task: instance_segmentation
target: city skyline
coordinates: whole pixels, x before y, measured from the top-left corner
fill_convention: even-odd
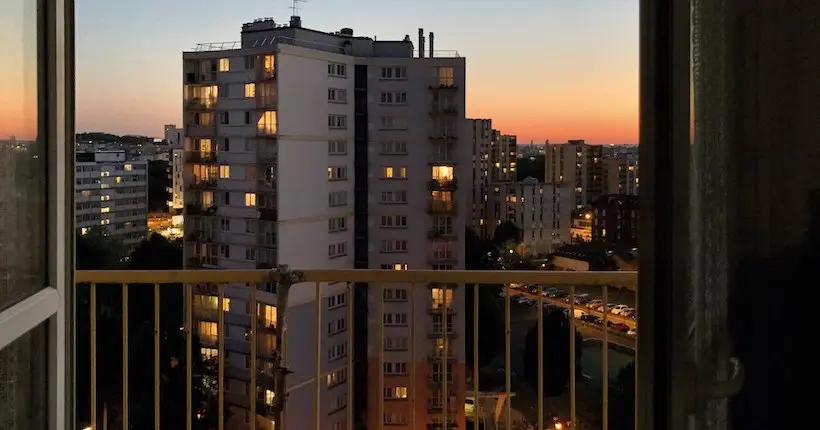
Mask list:
[[[389,0],[379,1],[384,8],[368,8],[369,0],[336,1],[314,0],[299,4],[304,27],[330,32],[346,26],[354,29],[356,35],[400,40],[407,33],[415,43],[419,28],[436,33],[435,50],[456,50],[467,59],[468,76],[467,117],[492,119],[495,128],[518,136],[521,143],[561,142],[579,137],[595,144],[637,144],[638,52],[638,1],[623,0],[471,1],[466,8],[460,0],[445,2]],[[111,4],[98,0],[88,0],[77,5],[77,130],[83,132],[97,131],[124,134],[160,135],[164,124],[181,124],[181,52],[193,49],[197,43],[237,40],[242,23],[269,16],[280,22],[287,22],[292,1],[253,0],[243,3],[243,8],[226,8],[224,4],[209,0],[198,1],[196,6],[151,0],[137,3]]]

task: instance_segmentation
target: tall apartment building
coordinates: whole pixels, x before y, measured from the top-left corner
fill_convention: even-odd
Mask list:
[[[588,145],[582,140],[571,140],[563,144],[551,144],[546,146],[545,169],[547,183],[556,184],[568,184],[574,187],[574,200],[577,209],[591,203],[596,198],[604,193],[605,187],[605,180],[603,163],[604,147],[597,145]]]
[[[639,188],[639,164],[636,156],[616,155],[617,156],[605,157],[603,162],[605,181],[604,186],[605,194],[620,194],[637,195]]]
[[[122,239],[124,246],[135,246],[147,237],[148,199],[148,184],[147,165],[146,161],[129,160],[124,150],[112,151],[78,152],[75,157],[75,226],[79,234],[86,234],[90,228],[97,226],[105,228],[109,233]]]
[[[184,140],[184,132],[183,128],[179,128],[174,124],[169,124],[164,126],[164,139],[166,143],[174,148],[181,148],[182,144]]]
[[[470,119],[467,126],[472,130],[473,154],[473,176],[472,207],[470,224],[476,233],[481,237],[492,237],[496,226],[506,219],[502,213],[502,197],[499,193],[499,185],[516,181],[517,145],[517,136],[503,134],[499,131],[492,129],[492,123],[490,119]]]
[[[501,205],[504,219],[511,221],[521,230],[523,251],[527,255],[547,254],[555,250],[560,245],[571,241],[570,230],[572,223],[572,213],[574,209],[574,191],[571,186],[563,184],[545,184],[531,177],[519,182],[499,184],[499,193],[502,201]]]
[[[189,267],[258,268],[284,264],[300,269],[463,269],[463,233],[470,199],[457,180],[468,177],[471,148],[462,141],[468,136],[465,118],[465,58],[436,56],[430,32],[430,54],[425,53],[423,31],[419,30],[419,56],[409,37],[395,41],[358,37],[349,28],[330,33],[303,28],[298,16],[283,26],[268,18],[243,25],[240,43],[201,45],[196,51],[183,53],[185,98],[185,254]],[[405,285],[384,285],[384,315],[377,315],[379,289],[357,285],[354,297],[347,297],[345,284],[322,285],[323,351],[314,351],[315,301],[313,288],[293,287],[284,309],[279,309],[275,290],[259,290],[257,316],[248,317],[249,287],[230,285],[225,289],[225,358],[229,368],[226,397],[237,426],[255,418],[262,428],[272,427],[272,386],[248,387],[251,360],[245,334],[250,321],[264,320],[262,328],[270,328],[277,312],[287,312],[290,328],[282,340],[287,342],[288,387],[299,387],[313,377],[317,358],[323,371],[332,372],[320,398],[324,411],[319,428],[341,430],[345,425],[344,410],[355,403],[347,397],[348,376],[345,357],[352,352],[343,333],[351,325],[345,308],[356,301],[356,329],[367,328],[368,335],[355,340],[356,362],[367,365],[353,378],[367,383],[357,415],[375,429],[381,424],[440,424],[442,407],[449,402],[451,428],[463,428],[465,371],[464,336],[463,287],[439,285],[410,289]],[[213,356],[220,334],[216,333],[217,299],[213,292],[198,290],[194,304],[204,353]],[[315,428],[313,415],[303,413],[312,407],[316,393],[304,387],[289,392],[284,420],[289,428]],[[277,352],[274,338],[258,347],[257,370],[266,373]],[[256,417],[249,417],[249,398],[254,395],[261,404]],[[384,320],[384,339],[378,339],[375,323]],[[448,357],[442,354],[445,328],[449,337]],[[384,366],[379,366],[379,344],[384,346]],[[379,392],[379,375],[383,375],[384,392]],[[447,385],[450,396],[441,395]]]

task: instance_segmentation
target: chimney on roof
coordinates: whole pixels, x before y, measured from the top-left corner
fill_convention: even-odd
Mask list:
[[[423,28],[419,28],[418,32],[419,50],[419,58],[424,58],[425,54],[425,47],[424,32]]]
[[[295,15],[290,17],[290,19],[289,26],[292,27],[297,28],[301,28],[302,24],[301,23],[301,17]]]
[[[434,33],[430,31],[429,36],[430,43],[429,48],[429,57],[432,58],[434,57]]]

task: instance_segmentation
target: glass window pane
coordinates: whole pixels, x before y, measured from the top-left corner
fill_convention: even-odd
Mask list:
[[[3,64],[14,65],[0,68],[0,163],[0,245],[0,310],[7,308],[36,292],[46,284],[46,192],[45,181],[46,165],[44,144],[38,135],[38,10],[43,1],[19,0],[5,0],[0,3],[0,44],[3,48]]]
[[[46,322],[28,332],[0,351],[0,429],[16,430],[31,429],[45,429],[47,425],[47,355],[47,335]]]

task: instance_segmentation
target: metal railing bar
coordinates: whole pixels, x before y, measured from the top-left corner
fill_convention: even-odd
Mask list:
[[[322,372],[321,367],[323,354],[322,353],[322,331],[321,327],[322,321],[322,307],[321,284],[316,281],[315,286],[315,339],[315,401],[314,405],[315,421],[315,430],[321,430],[321,384]]]
[[[354,320],[355,315],[354,302],[354,284],[350,282],[346,282],[346,301],[347,307],[346,312],[347,318],[346,325],[348,330],[347,337],[347,389],[348,405],[346,413],[347,421],[346,429],[353,429],[354,427],[354,385],[354,335],[355,331]]]
[[[193,420],[193,405],[192,394],[193,377],[192,368],[193,362],[192,358],[193,316],[193,296],[192,285],[188,283],[184,285],[185,293],[185,319],[186,317],[185,327],[186,357],[185,361],[186,373],[186,430],[192,430]]]
[[[544,429],[543,411],[544,387],[543,348],[543,316],[544,312],[543,299],[543,287],[539,286],[537,291],[538,293],[537,331],[537,360],[538,364],[537,379],[537,393],[538,397],[537,402],[537,409],[538,415],[537,419],[538,429]]]
[[[91,426],[92,430],[98,430],[97,419],[97,330],[97,305],[96,284],[90,284],[90,374],[91,378],[90,389],[91,417]]]
[[[608,396],[609,392],[608,387],[610,378],[609,373],[608,353],[609,341],[608,315],[610,311],[608,304],[608,287],[604,286],[602,293],[603,308],[602,317],[603,336],[602,349],[602,430],[608,430],[608,404],[609,406]]]
[[[427,284],[431,283],[450,284],[501,284],[518,283],[531,284],[584,285],[595,286],[608,285],[635,290],[637,283],[637,272],[570,272],[546,271],[475,271],[457,270],[449,271],[427,270],[408,270],[404,271],[352,269],[320,269],[302,271],[302,282],[343,282]],[[75,283],[120,284],[126,279],[130,284],[177,283],[230,283],[241,282],[254,283],[269,282],[272,270],[170,270],[148,271],[131,270],[75,271]]]
[[[505,399],[507,411],[506,412],[506,430],[512,430],[512,419],[511,412],[512,408],[511,401],[511,360],[511,303],[510,286],[506,283],[504,284],[505,306],[505,377]]]
[[[161,334],[160,321],[161,308],[160,307],[160,284],[154,284],[154,318],[153,322],[154,328],[153,338],[154,344],[153,353],[154,357],[154,379],[153,383],[154,387],[154,426],[155,430],[160,430],[160,382],[160,338]]]
[[[409,327],[410,333],[410,351],[411,355],[410,364],[410,378],[412,385],[410,388],[410,393],[411,409],[413,412],[411,415],[411,428],[416,429],[416,394],[417,382],[415,377],[416,373],[415,369],[416,365],[415,330],[416,319],[415,314],[415,300],[414,287],[411,283],[408,293],[409,292],[408,296],[410,312],[410,323]]]
[[[258,370],[257,356],[258,354],[258,340],[257,335],[259,315],[259,308],[257,300],[257,292],[258,284],[252,283],[250,290],[250,309],[253,313],[251,319],[251,328],[249,337],[251,342],[250,349],[251,353],[250,362],[251,371],[250,376],[250,418],[251,416],[250,430],[256,430],[257,424],[256,409],[256,405],[258,397],[258,390],[256,378]]]
[[[449,285],[445,285],[442,290],[443,294],[443,299],[444,306],[440,310],[443,345],[444,347],[441,365],[442,366],[441,373],[443,375],[442,398],[442,415],[443,429],[446,430],[449,426],[449,393],[448,380],[450,376],[448,372],[448,366],[449,345],[448,336],[449,326],[448,322],[450,321],[449,308],[452,304],[452,300],[448,300],[448,293],[455,293],[451,289]]]
[[[224,346],[225,334],[224,306],[225,302],[224,285],[220,283],[217,284],[218,300],[217,308],[218,308],[217,334],[218,338],[218,350],[217,354],[218,360],[218,381],[217,385],[218,389],[218,430],[224,430],[224,393],[227,387],[225,387],[225,350]]]
[[[473,408],[473,412],[474,428],[478,428],[479,419],[478,414],[480,410],[483,410],[483,406],[480,406],[479,387],[479,310],[479,284],[473,284],[473,306],[474,310],[473,327],[473,381],[474,385],[473,389],[474,393]]]
[[[129,428],[129,362],[128,358],[129,348],[129,329],[128,290],[128,284],[124,283],[122,285],[122,347],[122,399],[122,424],[124,429]]]
[[[377,403],[377,416],[378,422],[377,429],[383,430],[384,426],[384,394],[385,390],[384,381],[384,337],[385,333],[384,328],[384,285],[380,283],[375,285],[377,295],[378,347],[378,358],[377,362],[378,386],[377,398],[379,399]]]
[[[576,359],[575,348],[577,347],[576,342],[575,311],[575,285],[570,285],[569,300],[570,305],[568,318],[569,320],[570,340],[570,349],[569,347],[570,360],[570,422],[573,427],[577,427],[576,418],[576,394]]]

